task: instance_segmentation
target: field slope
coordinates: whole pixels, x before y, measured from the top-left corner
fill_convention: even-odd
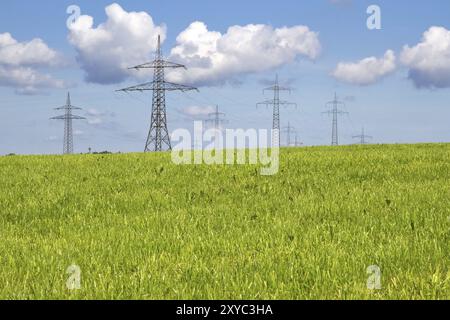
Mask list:
[[[320,298],[343,299],[450,299],[449,247],[450,239],[450,144],[283,149],[279,175],[263,178],[255,166],[175,166],[167,154],[152,154],[0,157],[0,299],[311,299]],[[381,269],[382,290],[367,290],[367,267],[375,265]],[[81,268],[81,290],[67,290],[67,268],[74,264]]]

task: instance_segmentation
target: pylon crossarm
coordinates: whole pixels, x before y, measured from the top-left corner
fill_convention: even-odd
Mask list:
[[[292,91],[292,89],[287,87],[274,86],[266,88],[263,91],[264,94],[267,91],[288,91],[290,94]]]
[[[63,116],[59,116],[50,118],[52,120],[68,120],[66,119],[73,120],[86,120],[86,118],[74,115],[61,115]]]
[[[261,106],[265,106],[268,107],[274,104],[276,102],[273,100],[267,100],[269,101],[266,101],[262,102],[256,104],[257,108]]]
[[[164,90],[171,91],[180,91],[184,92],[191,91],[195,91],[199,92],[199,89],[195,87],[184,85],[168,82],[164,82]]]
[[[343,106],[347,105],[343,102],[339,101],[330,101],[326,103],[326,106],[333,105],[339,105]]]
[[[136,69],[134,70],[145,69],[164,68],[182,68],[187,70],[186,66],[181,64],[175,63],[169,61],[161,60],[155,60],[155,61],[143,64],[128,68],[129,70]]]
[[[160,83],[152,81],[153,82],[150,82],[126,88],[120,90],[116,90],[119,92],[144,91],[154,91],[158,90],[173,91],[180,91],[184,92],[191,91],[199,91],[198,89],[194,87],[177,84],[168,82],[160,82]]]
[[[340,115],[350,114],[348,113],[350,112],[340,111],[342,110],[337,110],[336,113]],[[334,112],[333,110],[329,110],[329,111],[322,112],[322,114],[327,114],[331,115],[335,113]]]
[[[66,106],[59,107],[54,109],[55,110],[65,110],[69,109],[74,110],[82,110],[82,108],[76,107],[71,105],[69,106],[66,105]]]

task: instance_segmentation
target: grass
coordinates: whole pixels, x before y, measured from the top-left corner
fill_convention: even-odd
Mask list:
[[[172,164],[168,154],[154,154],[0,157],[0,299],[449,299],[450,147],[447,143],[434,145],[325,147],[282,150],[279,175],[262,177],[255,166],[177,166]],[[82,271],[81,290],[69,291],[66,286],[68,266],[77,264]],[[370,265],[380,266],[382,290],[367,290],[367,270]]]

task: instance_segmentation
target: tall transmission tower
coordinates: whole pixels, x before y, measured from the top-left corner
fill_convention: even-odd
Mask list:
[[[349,114],[347,113],[349,112],[345,112],[339,109],[339,106],[345,106],[345,103],[338,100],[336,92],[335,95],[334,100],[329,102],[325,105],[330,106],[331,106],[331,110],[324,112],[325,113],[333,116],[332,125],[332,146],[338,146],[339,144],[338,119],[339,115]]]
[[[291,92],[291,88],[285,87],[279,85],[278,73],[276,76],[275,84],[268,88],[264,89],[263,94],[267,91],[274,91],[274,99],[265,101],[257,104],[257,107],[263,105],[268,106],[266,107],[273,106],[273,127],[274,133],[273,138],[273,146],[281,146],[280,127],[280,106],[289,106],[291,105],[297,107],[298,104],[280,100],[280,91],[286,91]]]
[[[373,137],[365,134],[365,129],[363,126],[361,135],[353,136],[354,139],[360,139],[360,143],[358,144],[364,145],[369,143],[368,139],[369,140],[373,139]]]
[[[72,125],[73,120],[85,120],[86,118],[72,114],[72,110],[83,110],[80,108],[76,107],[71,104],[71,100],[70,93],[68,93],[66,103],[66,105],[55,109],[56,110],[62,110],[66,113],[63,115],[51,118],[51,120],[65,120],[64,137],[63,154],[73,154],[74,150],[73,137],[73,123]]]
[[[172,150],[171,142],[167,124],[166,101],[166,91],[180,91],[185,92],[195,90],[199,91],[197,88],[169,82],[165,81],[165,69],[187,68],[183,65],[164,60],[161,45],[161,39],[159,35],[155,60],[151,62],[143,64],[130,68],[135,70],[146,69],[154,69],[154,75],[153,81],[123,89],[117,91],[127,92],[140,91],[138,92],[149,91],[153,91],[152,107],[151,124],[145,148],[145,152],[159,152],[168,150]]]
[[[287,136],[287,145],[288,147],[292,146],[292,135],[296,135],[297,133],[296,129],[290,125],[290,122],[288,122],[288,126],[283,128],[283,132],[286,132]]]

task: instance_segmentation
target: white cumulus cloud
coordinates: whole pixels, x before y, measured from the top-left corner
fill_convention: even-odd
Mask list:
[[[212,113],[215,112],[215,108],[211,106],[201,107],[203,106],[188,106],[180,110],[180,114],[181,113],[186,116],[193,118],[198,118],[207,116]]]
[[[145,12],[127,12],[117,3],[105,7],[107,18],[106,22],[95,27],[93,17],[86,15],[79,17],[70,27],[68,39],[77,51],[77,59],[86,74],[86,81],[103,84],[120,83],[133,73],[127,68],[153,59],[153,54],[156,49],[158,34],[164,42],[166,35],[166,27],[162,25],[158,26],[154,24],[152,17]]]
[[[12,87],[20,94],[37,94],[42,92],[42,90],[53,88],[64,88],[67,86],[64,81],[53,78],[51,75],[40,72],[37,68],[48,68],[64,65],[64,60],[60,54],[51,48],[42,40],[37,38],[27,42],[19,42],[9,33],[2,33],[0,36],[0,86]]]
[[[400,57],[402,63],[409,68],[409,77],[418,88],[450,88],[450,31],[442,27],[435,26],[428,29],[423,35],[422,41],[413,47],[405,46]]]
[[[299,55],[314,59],[320,54],[321,46],[317,33],[304,26],[276,28],[266,25],[231,26],[225,34],[209,30],[203,22],[194,22],[178,36],[176,45],[171,51],[169,59],[175,62],[186,64],[190,72],[178,69],[168,75],[168,80],[184,82],[191,84],[215,84],[234,80],[235,75],[269,70],[294,61]],[[163,42],[166,37],[166,28],[165,24],[155,25],[152,17],[147,12],[128,12],[116,3],[105,7],[107,18],[105,22],[95,26],[93,17],[86,15],[79,17],[70,27],[68,39],[77,51],[77,60],[86,74],[86,80],[93,83],[108,84],[119,83],[131,76],[148,75],[148,72],[139,72],[126,68],[152,60],[157,43],[157,36],[161,35]]]
[[[173,81],[193,84],[208,85],[221,84],[240,74],[253,73],[272,69],[295,61],[297,57],[302,56],[314,59],[319,55],[321,48],[318,33],[311,31],[307,26],[300,26],[277,28],[263,24],[230,27],[225,34],[215,31],[210,31],[204,23],[198,21],[193,23],[177,37],[177,44],[171,51],[170,59],[188,65],[189,72],[178,70],[169,74],[169,78]]]
[[[333,71],[332,75],[337,79],[344,82],[356,85],[366,86],[375,83],[382,78],[396,70],[396,59],[395,54],[392,50],[388,50],[382,58],[371,57],[363,59],[357,62],[347,62],[339,63],[335,70]]]

